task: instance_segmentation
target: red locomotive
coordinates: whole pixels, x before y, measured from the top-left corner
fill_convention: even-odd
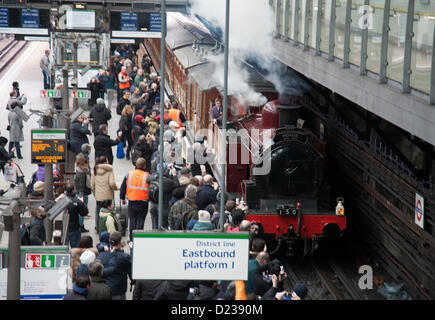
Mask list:
[[[219,54],[221,46],[204,27],[180,14],[170,13],[167,20],[166,55],[166,78],[187,120],[193,123],[192,128],[195,136],[206,128],[208,144],[215,150],[218,159],[221,152],[221,142],[224,137],[233,141],[227,144],[226,179],[227,190],[246,202],[249,208],[247,219],[261,223],[264,229],[265,237],[279,244],[277,250],[285,245],[288,254],[293,254],[293,250],[300,240],[305,240],[304,254],[308,252],[308,241],[314,249],[318,238],[336,239],[340,237],[346,228],[346,218],[344,214],[343,199],[331,201],[329,187],[325,177],[325,141],[319,138],[307,128],[303,128],[303,120],[299,119],[300,105],[298,96],[289,95],[285,100],[278,100],[279,95],[274,86],[249,64],[245,64],[251,86],[266,98],[267,103],[255,106],[240,103],[237,95],[229,95],[228,100],[228,116],[227,129],[233,129],[234,139],[223,134],[221,128],[212,122],[210,113],[214,100],[222,97],[222,89],[212,78],[214,67],[207,57],[207,53],[213,55]],[[156,67],[160,66],[160,39],[145,39],[144,44]],[[220,165],[212,164],[211,168],[219,182],[222,173]]]

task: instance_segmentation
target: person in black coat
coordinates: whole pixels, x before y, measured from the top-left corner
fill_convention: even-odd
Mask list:
[[[2,136],[0,136],[0,168],[3,173],[4,171],[4,167],[5,165],[11,158],[10,154],[6,151],[5,147],[8,142],[8,139]]]
[[[168,167],[168,165],[163,161],[164,166],[163,171],[163,178],[162,176],[163,184],[163,197],[162,228],[168,228],[169,205],[169,201],[171,200],[173,190],[180,186],[177,176],[176,168]],[[150,184],[154,180],[159,181],[160,167],[159,163],[156,170],[157,174],[150,174],[147,179],[147,183]],[[151,212],[152,215],[152,219],[155,219],[158,213],[155,207]]]
[[[131,91],[129,89],[125,89],[123,92],[123,96],[120,99],[118,103],[117,108],[116,110],[118,115],[122,115],[122,111],[125,105],[131,105],[130,99],[131,95]]]
[[[97,78],[98,77],[92,77],[90,82],[87,84],[87,88],[91,91],[91,97],[88,101],[88,106],[92,107],[93,106],[95,105],[98,98],[104,97],[104,87]]]
[[[194,283],[193,281],[185,280],[168,280],[160,286],[158,291],[154,299],[155,300],[187,300],[189,293],[190,288],[193,287]]]
[[[106,285],[110,286],[112,293],[112,300],[126,300],[127,282],[127,277],[131,279],[131,268],[132,264],[130,255],[123,252],[122,239],[122,235],[119,231],[114,231],[110,236],[110,242],[111,246],[110,255],[108,261],[104,266],[103,277],[106,281]]]
[[[112,140],[108,134],[108,130],[107,125],[104,124],[100,126],[99,130],[99,134],[95,137],[94,144],[95,154],[95,158],[99,158],[101,156],[106,156],[108,160],[111,165],[113,164],[113,156],[112,147],[117,145],[121,141],[119,136],[122,136],[122,132],[121,131],[117,134],[120,135],[115,139],[117,140]]]
[[[218,288],[218,284],[217,281],[200,281],[192,300],[215,300],[217,299],[220,292]]]
[[[89,117],[91,120],[92,126],[92,130],[95,137],[98,133],[98,132],[100,125],[105,124],[107,125],[112,116],[110,110],[105,107],[105,103],[103,99],[99,97],[96,101],[96,105],[91,109]]]
[[[133,294],[133,300],[154,300],[155,297],[160,288],[165,282],[164,280],[137,280],[135,283]]]
[[[200,210],[204,210],[209,204],[213,204],[217,202],[217,192],[213,187],[213,177],[210,175],[205,175],[203,181],[203,186],[198,190],[196,198],[196,203],[198,207]]]
[[[90,279],[88,275],[80,275],[76,280],[76,281],[73,285],[73,289],[62,299],[65,300],[87,300],[86,298],[88,294],[88,291],[90,287]]]
[[[44,224],[45,213],[43,210],[39,209],[31,209],[30,212],[31,219],[30,220],[30,245],[45,245],[46,235]]]
[[[71,123],[70,128],[70,135],[71,151],[77,154],[81,152],[81,146],[85,143],[89,143],[89,140],[87,136],[88,135],[92,134],[91,133],[88,128],[89,123],[89,119],[86,119],[84,114]]]
[[[78,246],[78,243],[81,237],[81,228],[79,220],[79,216],[86,216],[89,212],[88,208],[84,204],[80,199],[76,198],[76,191],[75,187],[73,183],[68,183],[65,188],[66,195],[72,202],[67,206],[67,210],[69,215],[68,230],[68,234],[71,248],[74,248]]]

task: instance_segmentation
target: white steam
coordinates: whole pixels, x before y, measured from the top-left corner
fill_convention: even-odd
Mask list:
[[[248,85],[248,74],[242,67],[240,63],[248,58],[254,58],[260,65],[266,69],[272,69],[272,61],[273,53],[272,42],[274,26],[274,15],[268,1],[264,0],[232,0],[230,4],[229,39],[229,53],[228,86],[229,95],[234,95],[238,96],[242,104],[259,105],[263,104],[268,100],[260,93],[256,92]],[[217,26],[225,33],[225,0],[191,0],[192,4],[190,13],[199,15]],[[223,86],[224,64],[224,59],[223,54],[215,57],[206,57],[215,64],[216,70],[215,75],[215,80]],[[275,83],[275,81],[271,79],[270,81]]]

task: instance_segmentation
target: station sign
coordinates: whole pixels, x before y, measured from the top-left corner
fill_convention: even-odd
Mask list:
[[[61,98],[62,96],[62,91],[60,90],[50,90],[44,89],[46,90],[40,90],[40,97],[43,98]]]
[[[248,274],[249,240],[249,234],[245,232],[224,233],[210,232],[180,232],[176,231],[166,232],[151,232],[135,231],[133,235],[132,278],[139,280],[149,279],[186,280],[247,280]]]
[[[31,163],[41,164],[56,163],[65,163],[67,154],[67,136],[66,129],[33,129],[31,132]]]
[[[91,97],[91,91],[89,90],[70,90],[71,97],[74,98],[81,98],[90,99]]]
[[[39,254],[27,253],[25,257],[26,262],[25,267],[27,269],[41,269],[39,268],[48,269],[55,269],[70,268],[70,254]]]
[[[71,257],[68,246],[21,246],[20,285],[20,300],[59,300],[64,298],[67,293],[68,285],[68,276],[71,266]],[[8,248],[0,248],[0,254],[3,258],[3,265],[0,264],[0,300],[6,300],[7,296]]]
[[[424,198],[420,195],[417,193],[416,192],[415,205],[415,224],[417,224],[420,228],[424,229]]]

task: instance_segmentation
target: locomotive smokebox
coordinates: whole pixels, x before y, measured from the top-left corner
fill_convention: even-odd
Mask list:
[[[297,105],[288,105],[282,104],[277,106],[277,108],[279,112],[279,127],[281,128],[286,126],[287,125],[292,125],[296,126],[297,119],[299,118],[300,110],[301,107]]]
[[[299,118],[301,106],[300,105],[300,97],[298,96],[287,94],[282,92],[279,97],[280,105],[276,105],[279,113],[279,127],[283,127],[287,125],[292,125],[296,126],[297,120]]]

